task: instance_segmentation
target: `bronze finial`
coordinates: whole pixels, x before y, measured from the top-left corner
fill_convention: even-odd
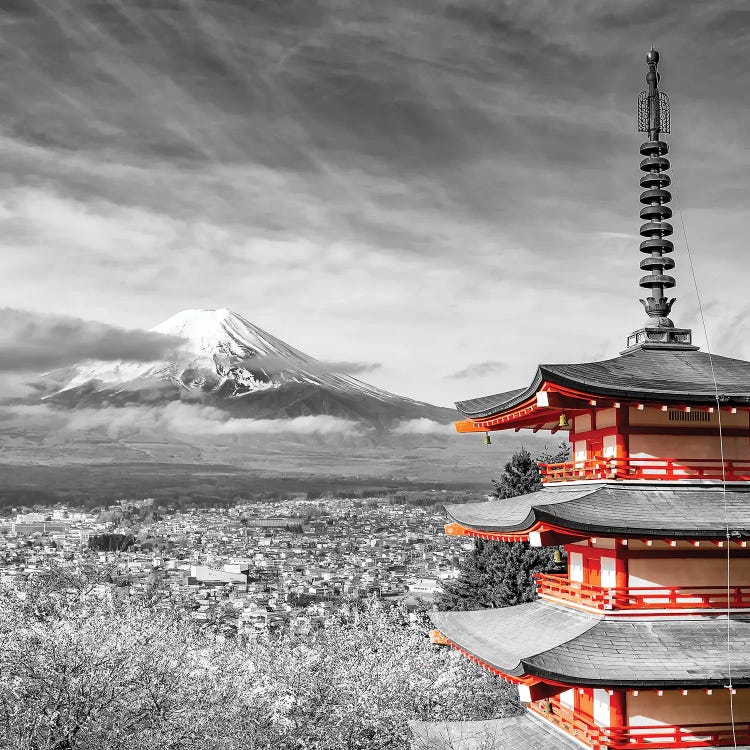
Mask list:
[[[673,226],[666,220],[672,217],[672,210],[667,204],[673,199],[667,188],[671,181],[667,171],[671,166],[666,156],[669,145],[659,137],[670,130],[670,116],[669,99],[659,88],[660,77],[657,69],[660,58],[659,53],[653,46],[646,56],[648,68],[646,79],[648,89],[640,94],[638,100],[638,131],[647,132],[649,140],[641,145],[640,152],[644,157],[639,168],[645,173],[639,180],[643,190],[639,201],[644,205],[639,216],[646,221],[640,228],[640,235],[645,238],[640,244],[640,251],[648,256],[641,261],[640,268],[649,273],[640,279],[639,285],[651,293],[641,301],[648,316],[645,326],[628,337],[628,348],[642,346],[665,348],[696,348],[691,345],[691,333],[689,329],[677,329],[669,317],[675,299],[666,297],[665,290],[675,286],[675,279],[664,272],[675,267],[675,261],[667,255],[674,251],[673,242],[666,238],[673,234]]]

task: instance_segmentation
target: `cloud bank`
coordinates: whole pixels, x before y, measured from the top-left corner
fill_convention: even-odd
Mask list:
[[[446,436],[456,433],[452,424],[443,424],[423,417],[421,418],[403,421],[397,424],[391,431],[397,435],[439,435]]]
[[[61,432],[82,433],[101,430],[113,441],[144,434],[160,434],[201,438],[212,438],[246,435],[266,435],[291,436],[303,438],[354,437],[364,434],[364,428],[355,422],[327,415],[305,416],[288,419],[241,419],[229,417],[219,409],[185,402],[173,402],[160,406],[140,406],[89,408],[67,411],[51,408],[45,405],[23,406],[5,406],[1,413],[7,424],[19,419],[25,426],[35,428],[47,427]]]
[[[0,373],[15,373],[48,370],[69,366],[87,360],[147,362],[171,356],[183,343],[181,339],[152,332],[134,329],[129,330],[103,323],[70,317],[9,308],[0,308]]]

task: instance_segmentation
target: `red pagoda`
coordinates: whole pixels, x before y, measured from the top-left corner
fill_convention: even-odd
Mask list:
[[[669,101],[659,89],[658,51],[648,52],[647,89],[639,97],[639,129],[649,135],[641,147],[641,244],[646,323],[629,336],[621,356],[601,362],[539,366],[529,386],[456,404],[465,419],[456,425],[459,432],[482,433],[511,429],[569,433],[572,461],[541,466],[543,489],[527,495],[482,503],[447,506],[447,534],[480,539],[529,542],[533,546],[563,546],[567,553],[567,573],[538,575],[536,601],[508,608],[434,613],[435,637],[499,677],[517,684],[526,715],[495,721],[495,748],[579,747],[621,749],[750,746],[750,362],[702,353],[692,344],[690,330],[676,327],[669,318],[674,301],[665,294],[676,282],[667,272],[674,267],[667,151],[662,134],[669,131]],[[414,732],[425,739],[431,734],[423,725]]]

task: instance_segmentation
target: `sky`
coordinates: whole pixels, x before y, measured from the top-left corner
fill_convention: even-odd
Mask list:
[[[44,321],[43,340],[56,316],[80,317],[103,343],[110,328],[126,329],[138,347],[155,345],[140,333],[185,308],[228,308],[320,360],[366,363],[365,380],[390,391],[440,404],[526,385],[540,362],[591,361],[618,355],[629,332],[643,325],[638,278],[639,143],[634,101],[645,84],[645,54],[652,42],[661,52],[662,85],[672,103],[671,160],[712,347],[716,353],[749,358],[747,229],[750,219],[750,6],[739,0],[594,3],[571,1],[381,0],[5,0],[0,5],[0,273],[5,311],[16,323],[8,337],[29,335],[17,316]],[[676,204],[676,324],[693,328],[696,342],[706,348]],[[73,351],[91,354],[79,332],[73,338]],[[21,351],[23,342],[7,341],[2,353]]]

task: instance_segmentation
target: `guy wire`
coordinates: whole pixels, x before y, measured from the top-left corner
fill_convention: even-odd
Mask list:
[[[731,636],[731,533],[727,501],[727,485],[721,409],[721,403],[714,366],[712,352],[691,250],[688,241],[685,222],[678,190],[675,184],[674,189],[675,202],[680,216],[680,221],[696,296],[712,376],[718,421],[719,442],[722,472],[722,492],[726,539],[726,645],[729,704],[733,743],[735,750],[737,749],[737,741],[734,708],[734,690],[732,680]],[[671,172],[676,179],[674,166]]]

